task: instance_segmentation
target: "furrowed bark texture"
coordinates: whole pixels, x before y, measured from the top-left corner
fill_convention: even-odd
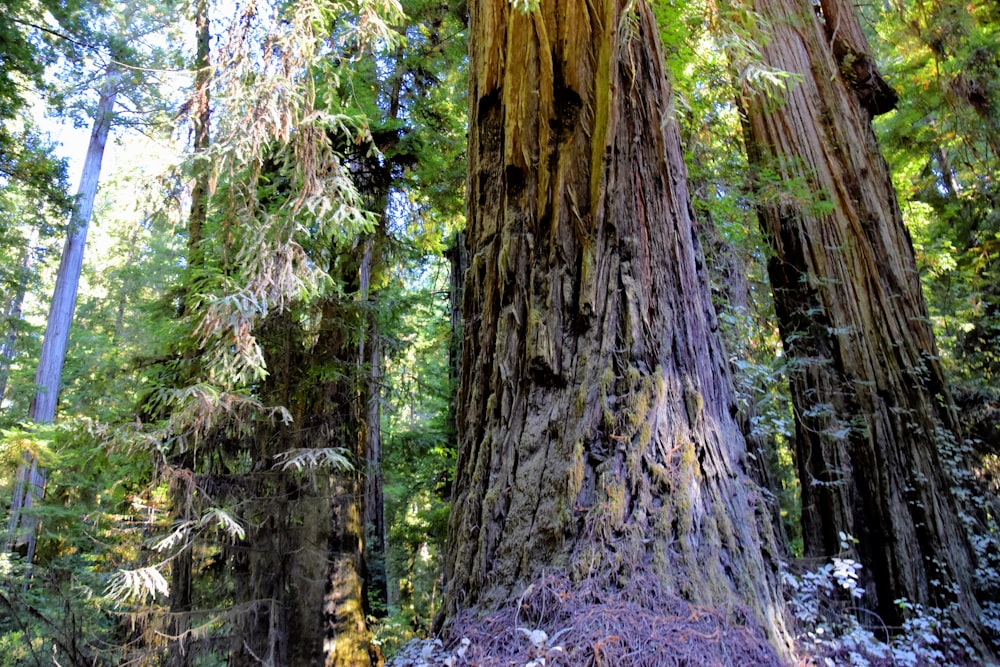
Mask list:
[[[740,255],[736,247],[723,237],[709,211],[699,211],[696,228],[708,266],[713,300],[718,312],[737,321],[750,317],[757,317],[752,313],[760,307],[754,303],[756,298],[747,270],[748,261]],[[744,387],[741,394],[739,370],[731,364],[736,385],[735,392],[738,408],[735,417],[745,440],[748,453],[747,468],[749,474],[761,489],[770,512],[772,529],[783,560],[791,556],[780,499],[783,489],[777,474],[779,469],[777,444],[774,436],[760,433],[753,425],[761,406],[758,398]],[[759,344],[752,335],[748,336],[736,326],[736,330],[725,331],[723,336],[729,347],[728,351],[731,360],[751,359],[754,353],[749,347]],[[697,189],[707,185],[688,179],[695,197],[701,200],[710,195]]]
[[[744,472],[744,442],[733,417],[730,381],[692,221],[678,134],[670,116],[670,97],[652,15],[645,2],[634,6],[618,0],[544,2],[530,15],[511,8],[507,0],[481,0],[470,4],[469,263],[464,289],[464,342],[458,405],[459,450],[446,570],[446,616],[471,607],[493,609],[547,571],[563,568],[576,578],[598,577],[625,587],[637,572],[654,573],[666,589],[705,606],[747,607],[779,646],[784,642],[783,613],[769,559],[775,554],[767,532],[767,511]]]
[[[752,8],[773,29],[762,50],[766,64],[801,76],[781,103],[747,91],[747,133],[751,162],[778,175],[782,184],[761,184],[760,219],[774,250],[769,269],[785,350],[792,362],[790,381],[797,426],[796,445],[802,492],[804,540],[808,556],[828,557],[842,552],[840,532],[854,536],[870,605],[890,627],[902,621],[896,599],[943,607],[955,600],[955,619],[975,638],[977,608],[972,596],[973,559],[938,449],[940,442],[961,438],[928,321],[909,235],[904,227],[890,178],[870,127],[870,117],[896,100],[879,91],[878,74],[859,76],[871,64],[852,6],[823,2],[824,25],[810,3],[793,0],[755,0]],[[808,188],[807,197],[791,195],[793,181]],[[847,35],[855,35],[852,50],[845,47]]]

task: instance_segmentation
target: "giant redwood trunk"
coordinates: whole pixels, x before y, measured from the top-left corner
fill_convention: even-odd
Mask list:
[[[651,11],[645,2],[552,0],[525,14],[506,0],[470,2],[469,263],[464,289],[464,338],[458,406],[459,448],[446,568],[446,616],[471,608],[488,610],[517,595],[544,574],[562,570],[574,579],[625,587],[641,576],[700,605],[733,609],[744,606],[780,645],[784,633],[780,600],[769,560],[774,555],[764,507],[745,473],[744,442],[734,420],[730,382],[692,220],[677,129],[670,117],[670,95]]]
[[[889,626],[901,622],[897,599],[943,607],[954,601],[954,618],[975,638],[976,604],[972,596],[973,559],[938,447],[960,437],[920,288],[911,242],[903,224],[891,182],[870,127],[870,116],[891,109],[896,97],[875,71],[852,6],[833,0],[823,1],[821,18],[806,0],[755,0],[752,7],[771,30],[762,47],[765,64],[799,75],[781,101],[746,90],[747,134],[751,160],[761,171],[777,174],[780,183],[760,181],[760,219],[774,250],[769,271],[786,352],[791,361],[790,382],[797,423],[796,445],[802,492],[803,531],[807,555],[826,557],[842,552],[842,533],[855,537],[870,605]]]

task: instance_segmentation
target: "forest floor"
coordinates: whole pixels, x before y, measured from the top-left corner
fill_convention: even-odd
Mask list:
[[[607,591],[595,586],[574,586],[567,577],[549,576],[532,585],[513,603],[484,617],[467,612],[454,619],[448,631],[449,640],[428,639],[409,642],[400,653],[387,663],[387,667],[456,667],[465,666],[580,667],[584,666],[645,667],[736,665],[777,666],[784,664],[759,629],[732,623],[720,613],[693,605],[676,596],[649,594],[651,588],[639,586],[645,598],[640,602],[617,591]]]

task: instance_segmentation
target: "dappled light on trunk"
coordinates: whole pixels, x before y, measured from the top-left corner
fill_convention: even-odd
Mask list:
[[[898,600],[946,609],[980,651],[985,651],[972,587],[973,555],[940,452],[962,438],[928,319],[909,235],[905,229],[889,175],[870,127],[871,114],[885,111],[896,102],[873,67],[852,5],[834,0],[822,3],[822,18],[810,3],[793,0],[757,0],[752,7],[763,18],[762,51],[765,64],[790,73],[785,86],[769,95],[744,81],[747,144],[756,177],[760,221],[774,252],[768,263],[779,323],[790,364],[789,376],[796,417],[796,447],[802,494],[802,522],[806,556],[824,558],[855,552],[863,567],[864,604],[889,626],[902,625],[905,611]]]

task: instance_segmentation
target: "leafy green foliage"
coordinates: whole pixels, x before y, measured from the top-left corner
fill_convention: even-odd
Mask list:
[[[64,213],[70,204],[66,194],[66,165],[53,155],[51,147],[29,123],[20,122],[19,117],[24,112],[29,99],[29,91],[36,91],[44,88],[43,74],[52,57],[32,23],[36,19],[38,10],[53,11],[58,15],[66,15],[59,2],[34,3],[23,0],[14,0],[5,3],[3,15],[0,19],[0,105],[0,212],[7,211],[7,190],[19,191],[31,201],[31,207],[53,206]]]
[[[111,178],[97,209],[97,259],[85,271],[60,410],[67,417],[51,432],[15,427],[31,395],[31,362],[39,332],[24,324],[15,357],[0,455],[9,479],[27,446],[53,471],[41,516],[43,529],[30,587],[22,588],[29,566],[13,554],[0,562],[0,664],[50,664],[54,647],[61,664],[108,664],[170,652],[172,586],[187,557],[191,565],[190,632],[206,665],[224,661],[212,640],[234,634],[257,609],[250,556],[269,533],[292,542],[323,515],[302,499],[322,497],[330,480],[361,480],[360,415],[371,400],[381,405],[389,596],[374,638],[389,653],[406,637],[426,634],[440,600],[440,572],[455,454],[448,271],[442,256],[446,242],[464,223],[465,5],[409,0],[403,3],[262,3],[243,6],[213,44],[211,148],[175,170],[139,169],[134,161]],[[974,384],[995,377],[997,320],[996,124],[995,11],[977,3],[967,7],[898,6],[901,22],[878,16],[903,104],[882,126],[921,264],[934,316],[952,367]],[[797,482],[789,443],[794,425],[766,275],[767,255],[754,212],[754,198],[791,198],[824,209],[802,184],[747,170],[733,78],[773,91],[776,104],[793,78],[754,66],[754,16],[694,2],[658,3],[702,241],[754,465],[764,471],[794,553],[799,553]],[[950,637],[938,610],[911,609],[911,619],[892,643],[880,642],[878,623],[851,616],[856,568],[846,557],[795,577],[789,596],[805,639],[821,654],[847,660],[939,660]],[[34,228],[43,231],[35,254],[45,257],[60,200],[28,185],[60,182],[60,169],[37,134],[10,126],[11,151],[0,155],[0,276],[8,294],[46,280],[52,263],[24,277],[18,262]],[[113,57],[138,72],[179,64],[148,33],[131,46],[112,39],[114,21],[96,21],[85,10],[59,24],[78,39],[72,50],[105,64]],[[184,257],[187,180],[202,168],[211,176],[206,226]],[[386,354],[380,375],[357,352],[377,343]],[[170,4],[133,10],[171,20],[179,9]],[[18,30],[27,48],[43,39],[3,17],[0,26]],[[68,92],[59,103],[85,112],[89,97]],[[134,106],[164,109],[155,85]],[[962,497],[967,507],[992,507],[986,494]],[[964,448],[948,460],[965,466]],[[727,56],[742,62],[735,75]]]
[[[111,571],[136,556],[141,543],[143,526],[130,520],[130,505],[142,479],[149,479],[149,460],[128,450],[116,431],[89,419],[62,419],[58,425],[5,431],[0,442],[5,478],[9,480],[25,448],[38,454],[40,462],[50,470],[45,502],[32,510],[41,522],[36,561],[29,567],[18,554],[9,554],[0,558],[0,628],[4,637],[0,654],[7,664],[50,664],[53,656],[64,665],[107,664],[116,662],[113,644],[108,643],[117,633],[113,606],[103,595]]]
[[[169,495],[172,515],[157,555],[122,574],[114,590],[124,597],[157,591],[157,562],[169,563],[174,586],[185,567],[191,567],[192,592],[174,608],[193,610],[185,623],[205,618],[206,635],[193,636],[189,649],[208,658],[210,633],[257,634],[247,611],[268,603],[259,570],[271,559],[298,559],[312,530],[350,540],[342,525],[314,525],[331,519],[316,503],[328,505],[335,485],[353,489],[364,467],[358,444],[365,427],[360,420],[369,395],[372,369],[358,352],[396,339],[393,326],[400,311],[394,310],[393,263],[406,264],[436,245],[459,207],[452,187],[450,217],[432,219],[433,195],[393,190],[416,166],[423,119],[457,109],[458,75],[447,74],[448,87],[427,95],[431,73],[415,74],[384,9],[363,5],[361,19],[369,33],[350,21],[354,11],[334,2],[285,7],[278,22],[250,7],[220,39],[213,72],[213,146],[192,158],[208,170],[213,190],[206,220],[192,244],[175,299],[179,306],[166,351],[150,369],[142,403],[143,420],[165,465],[148,498]],[[166,600],[145,596],[150,605],[142,623],[148,634],[164,617]],[[461,123],[437,117],[438,135],[427,142],[453,151],[454,137],[442,137],[440,129]],[[228,530],[212,535],[213,524],[199,519],[222,506]],[[439,38],[406,29],[418,46],[445,50]],[[384,54],[387,74],[362,55],[372,49]],[[447,191],[438,171],[432,185]],[[150,648],[174,650],[150,639]],[[417,229],[421,239],[405,238]]]
[[[929,3],[902,3],[872,17],[877,29],[876,44],[884,53],[884,70],[901,97],[898,110],[879,119],[877,126],[903,203],[903,212],[915,241],[929,306],[941,347],[952,371],[969,382],[993,380],[999,368],[997,353],[1000,305],[996,291],[999,227],[996,155],[1000,154],[1000,65],[995,48],[1000,30],[996,8],[987,3],[963,4],[942,0]]]
[[[995,383],[1000,366],[997,349],[1000,342],[1000,302],[997,278],[1000,257],[997,176],[997,157],[1000,153],[1000,62],[996,52],[1000,15],[990,3],[960,3],[940,0],[929,3],[900,3],[882,11],[870,8],[874,43],[883,54],[883,68],[900,97],[898,109],[875,123],[900,196],[902,211],[913,238],[925,294],[942,357],[955,383],[954,391],[967,437],[959,442],[953,437],[939,437],[942,461],[956,483],[952,490],[976,551],[978,595],[984,602],[982,622],[996,634],[998,608],[990,602],[1000,589],[1000,565],[996,558],[997,487],[991,463],[996,448]],[[934,620],[936,610],[924,611]]]

